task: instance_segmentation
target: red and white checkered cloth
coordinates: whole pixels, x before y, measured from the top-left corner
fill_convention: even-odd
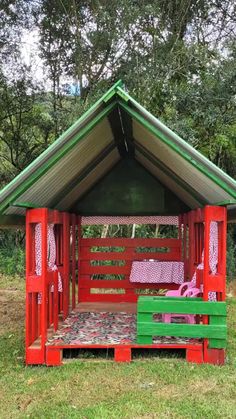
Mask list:
[[[217,274],[218,254],[218,223],[214,221],[213,220],[210,224],[210,228],[209,249],[209,267],[213,275]],[[204,251],[203,249],[202,255],[202,259],[201,263],[197,266],[197,269],[194,274],[191,281],[193,284],[193,286],[196,286],[196,271],[199,270],[203,270],[204,268]],[[216,301],[216,292],[209,292],[208,296],[208,300],[212,301]]]
[[[102,225],[106,224],[110,225],[115,224],[127,225],[132,224],[149,224],[172,225],[179,225],[179,216],[81,216],[81,225]]]
[[[58,269],[56,265],[56,244],[54,230],[54,224],[48,224],[47,229],[47,258],[48,268],[53,271],[58,270]],[[42,229],[41,227],[41,223],[37,223],[35,227],[35,271],[36,275],[41,275],[42,271],[42,238],[41,233]],[[58,291],[62,293],[62,279],[59,270],[58,273]],[[42,300],[42,296],[40,292],[38,298],[38,303],[41,304]],[[55,291],[54,290],[54,286],[52,284],[51,288],[51,292]]]
[[[130,282],[149,283],[173,283],[180,284],[184,282],[184,263],[182,262],[170,261],[172,262],[160,261],[133,261],[132,265],[130,277]]]

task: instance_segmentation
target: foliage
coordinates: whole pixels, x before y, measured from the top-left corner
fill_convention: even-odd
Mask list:
[[[25,254],[24,250],[20,247],[16,247],[11,250],[7,249],[0,249],[0,258],[1,274],[14,276],[17,275],[23,276],[25,271],[24,272],[25,266]]]
[[[170,2],[160,0],[139,2],[132,0],[93,1],[59,0],[22,1],[18,2],[7,0],[2,5],[2,21],[0,54],[2,58],[0,69],[0,128],[1,140],[0,150],[3,169],[1,175],[3,183],[21,170],[83,112],[118,78],[123,78],[127,88],[140,102],[231,175],[235,176],[235,94],[235,5],[233,0],[213,0],[207,1],[177,0]],[[48,80],[40,86],[35,81],[30,69],[22,65],[20,42],[27,28],[39,33],[38,47]],[[65,86],[76,84],[78,90],[76,94],[69,94]],[[3,54],[12,38],[11,54]]]
[[[23,231],[19,230],[10,231],[4,230],[0,230],[0,261],[1,273],[3,274],[15,276],[16,275],[20,275],[21,277],[24,275],[25,263],[25,235]]]

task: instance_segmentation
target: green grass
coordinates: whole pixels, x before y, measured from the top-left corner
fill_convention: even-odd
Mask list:
[[[0,316],[6,320],[0,322],[0,418],[97,418],[101,419],[122,418],[236,418],[236,302],[235,298],[229,298],[228,305],[229,316],[228,321],[229,331],[227,359],[226,365],[222,367],[203,365],[187,364],[184,359],[169,356],[140,358],[129,364],[117,364],[103,358],[98,359],[74,360],[58,368],[34,367],[24,367],[24,281],[20,278],[11,279],[0,277]],[[2,314],[2,310],[10,311],[10,317]]]

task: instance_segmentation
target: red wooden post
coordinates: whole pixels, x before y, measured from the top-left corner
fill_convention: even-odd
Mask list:
[[[45,345],[47,337],[48,315],[48,301],[47,270],[47,233],[48,209],[33,209],[26,212],[26,364],[40,364],[45,362]],[[40,223],[41,231],[42,232],[41,237],[42,255],[41,262],[41,275],[36,275],[35,268],[35,227],[37,223]],[[41,304],[38,303],[38,297],[41,293]],[[33,346],[32,344],[36,342]]]
[[[70,260],[70,216],[69,214],[64,212],[63,215],[63,317],[65,320],[69,313],[69,312],[70,291],[69,286],[70,286],[69,282]]]
[[[41,265],[42,273],[41,271],[42,291],[41,314],[41,346],[44,348],[47,340],[48,311],[48,294],[47,273],[48,269],[47,262],[47,251],[48,243],[47,239],[48,217],[48,209],[44,208],[42,209],[41,236],[41,246],[42,250],[41,261]]]
[[[72,227],[71,235],[72,239],[72,244],[71,248],[72,252],[72,261],[71,259],[72,267],[71,265],[72,273],[72,309],[74,309],[76,304],[76,298],[75,294],[76,290],[76,218],[75,214],[73,214],[71,215]]]
[[[127,346],[118,347],[114,349],[115,355],[115,362],[130,362],[131,360],[131,347],[127,345]]]
[[[216,365],[224,365],[225,361],[225,350],[223,349],[212,349],[206,348],[204,355],[204,362]]]
[[[208,292],[216,292],[217,300],[224,301],[225,299],[226,277],[226,231],[227,227],[226,220],[226,208],[214,206],[206,206],[204,210],[205,222],[204,251],[204,271],[203,275],[204,281],[204,291],[203,296],[204,300],[208,300]],[[216,274],[211,272],[209,264],[209,252],[210,230],[210,223],[213,221],[217,222],[218,228],[218,261]],[[207,339],[204,339],[204,362],[216,364],[224,364],[225,354],[224,349],[209,349]],[[204,315],[203,320],[204,325],[208,322],[208,319]]]
[[[29,291],[28,288],[28,278],[31,272],[31,253],[30,248],[31,250],[32,236],[32,227],[30,223],[30,214],[28,210],[26,213],[26,312],[25,325],[26,333],[25,337],[26,353],[26,360],[27,358],[27,350],[31,343],[32,343],[31,324],[31,304],[32,296]]]
[[[189,278],[188,261],[188,250],[187,246],[188,234],[187,230],[188,228],[188,224],[187,219],[188,221],[188,216],[189,215],[185,214],[183,216],[183,242],[182,240],[183,252],[184,270],[184,277],[185,281]]]
[[[81,259],[80,261],[81,247],[82,228],[81,225],[81,216],[78,216],[77,219],[77,241],[78,239],[77,246],[77,267],[78,287],[77,294],[78,292],[77,298],[77,302],[79,302],[81,301],[80,292],[80,283],[81,279],[80,272],[80,265]]]
[[[196,348],[186,349],[186,358],[187,362],[191,362],[200,364],[203,363],[203,345],[196,345]]]
[[[58,324],[59,306],[59,300],[58,283],[58,271],[54,271],[53,273],[54,281],[54,287],[53,310],[53,316],[54,330],[56,331],[58,328]]]
[[[189,226],[189,236],[188,240],[189,258],[189,265],[188,263],[189,269],[189,276],[191,280],[195,271],[194,256],[195,237],[194,234],[194,217],[195,213],[194,211],[190,211],[188,214]]]
[[[57,348],[53,348],[47,347],[46,350],[46,365],[49,366],[60,366],[62,363],[62,350]]]
[[[222,287],[220,292],[218,292],[218,297],[220,301],[225,301],[226,297],[226,256],[227,248],[226,250],[227,234],[227,210],[224,206],[224,208],[222,208],[222,220],[219,224],[219,233],[218,231],[219,239],[219,256],[218,271],[221,276],[222,276]]]

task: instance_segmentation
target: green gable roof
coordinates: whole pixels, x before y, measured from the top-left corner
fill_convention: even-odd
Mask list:
[[[69,211],[75,210],[79,212],[94,214],[125,212],[130,215],[134,211],[131,198],[132,190],[131,184],[135,176],[134,167],[142,167],[142,179],[136,185],[136,194],[140,196],[140,207],[136,206],[136,210],[147,214],[164,212],[171,213],[175,211],[200,207],[207,204],[236,204],[236,182],[147,111],[130,96],[122,87],[123,82],[119,81],[43,153],[0,192],[0,225],[17,223],[24,216],[26,207],[46,207]],[[134,169],[126,171],[124,177],[129,178],[124,193],[127,198],[123,208],[117,209],[117,200],[121,198],[118,185],[122,175],[118,175],[118,184],[115,179],[115,173],[109,175],[113,180],[108,186],[112,189],[112,182],[117,188],[117,195],[104,189],[108,175],[119,163],[126,159]],[[156,187],[161,184],[162,192],[169,199],[163,199],[161,211],[159,202],[153,198],[152,204],[146,199],[145,212],[142,208],[149,190],[147,178],[150,173],[150,185],[156,178]],[[101,202],[91,210],[91,196],[95,196]],[[106,196],[107,207],[101,200]]]

